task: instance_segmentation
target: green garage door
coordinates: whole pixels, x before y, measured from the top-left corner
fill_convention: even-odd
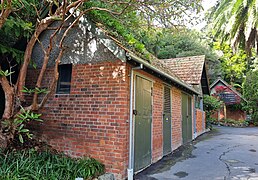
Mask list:
[[[183,143],[184,143],[188,142],[192,140],[192,103],[191,96],[190,96],[186,94],[182,93],[182,133]]]
[[[136,77],[135,105],[135,132],[134,139],[135,143],[134,148],[134,167],[135,171],[137,171],[151,164],[151,135],[152,113],[152,92],[151,94],[152,86],[152,82],[141,77],[137,76]]]
[[[171,92],[169,87],[165,86],[164,89],[164,93],[163,110],[163,155],[165,155],[171,152]]]

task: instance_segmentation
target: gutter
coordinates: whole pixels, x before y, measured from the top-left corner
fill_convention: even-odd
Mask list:
[[[139,57],[138,57],[130,52],[126,52],[128,53],[126,54],[129,59],[132,59],[137,62],[148,68],[157,73],[169,79],[175,83],[190,91],[194,94],[198,95],[202,95],[200,93],[193,88],[184,83],[180,81],[174,77],[160,70],[152,65],[146,61],[142,59]]]

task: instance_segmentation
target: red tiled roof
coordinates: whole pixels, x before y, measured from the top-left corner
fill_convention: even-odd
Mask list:
[[[184,81],[189,84],[199,84],[201,81],[201,79],[203,68],[205,61],[205,55],[200,55],[202,56],[181,57],[179,58],[165,59],[163,60],[164,62],[171,71]]]

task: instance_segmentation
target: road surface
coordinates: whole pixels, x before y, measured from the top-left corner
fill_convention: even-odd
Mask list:
[[[258,180],[258,128],[254,127],[250,128],[215,127],[214,130],[203,135],[191,143],[180,148],[173,153],[163,158],[162,160],[148,168],[134,177],[137,180],[145,179],[150,180],[178,180],[176,179],[185,180]]]

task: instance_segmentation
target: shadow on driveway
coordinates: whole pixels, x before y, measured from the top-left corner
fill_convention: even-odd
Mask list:
[[[162,159],[155,163],[150,166],[141,172],[135,175],[134,179],[137,180],[156,180],[156,178],[150,177],[148,176],[150,175],[164,172],[170,170],[172,166],[173,166],[178,162],[180,162],[190,158],[195,158],[195,156],[191,154],[193,150],[196,149],[195,144],[196,144],[201,141],[208,139],[214,136],[219,134],[219,132],[216,128],[198,137],[194,140],[186,144],[181,146],[177,149],[171,153],[163,157]],[[179,177],[180,178],[184,177],[188,175],[187,173],[182,171],[175,175]]]

